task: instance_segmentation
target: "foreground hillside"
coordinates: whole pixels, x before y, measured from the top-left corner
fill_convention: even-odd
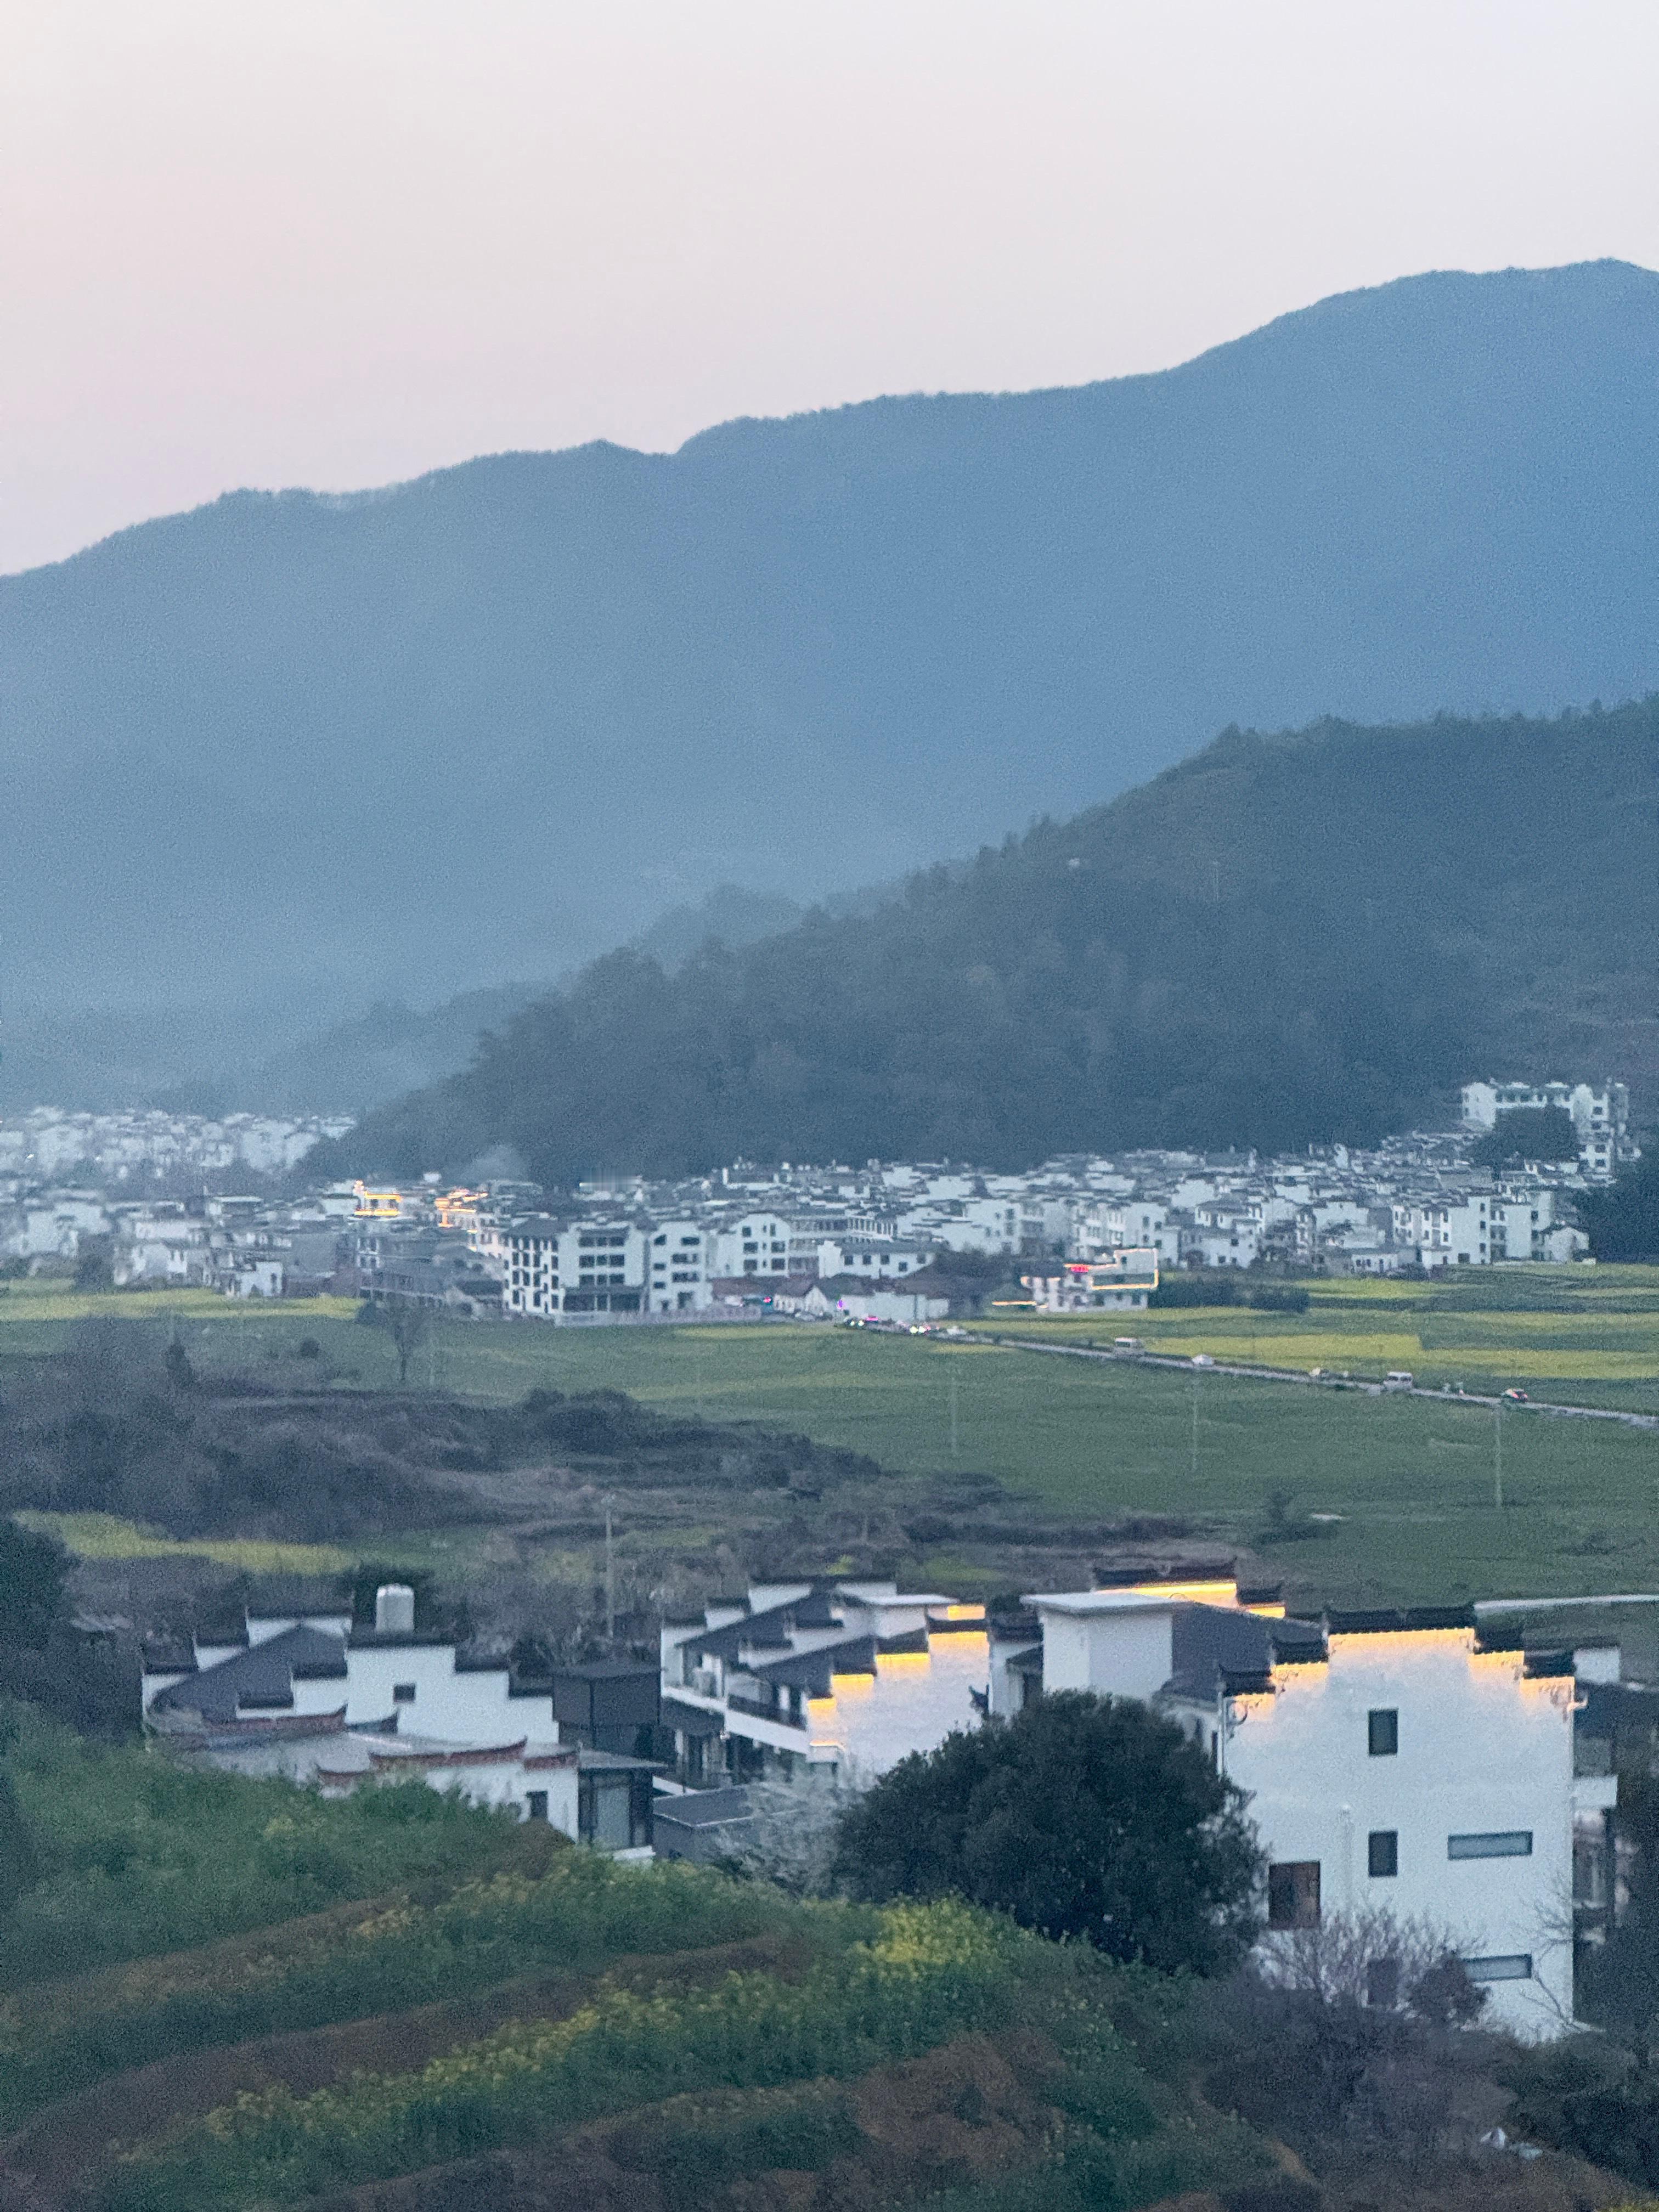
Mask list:
[[[87,1749],[24,1715],[11,1760],[6,1849],[24,1821],[35,1859],[0,1940],[5,2063],[0,2072],[0,2203],[88,2212],[212,2212],[319,2200],[402,2212],[601,2205],[645,2212],[909,2206],[955,2186],[962,2212],[1002,2204],[998,2178],[1024,2176],[1049,2207],[1145,2204],[1175,2190],[1270,2172],[1270,2154],[1245,2126],[1218,2118],[1198,2136],[1185,2098],[1154,2080],[1113,2018],[1135,1994],[1122,1974],[956,1906],[795,1905],[767,1885],[678,1867],[623,1868],[540,1829],[451,1806],[419,1784],[333,1806],[278,1784],[176,1771],[151,1754]],[[76,1833],[76,1801],[96,1808]]]
[[[505,1145],[553,1187],[600,1170],[698,1173],[729,1158],[955,1158],[1015,1168],[1062,1151],[1155,1146],[1291,1149],[1312,1141],[1363,1140],[1448,1109],[1447,1093],[1474,1069],[1617,1068],[1652,1097],[1659,1053],[1650,980],[1659,959],[1659,884],[1651,857],[1659,787],[1659,703],[1550,721],[1449,720],[1373,731],[1328,724],[1278,738],[1229,733],[1197,757],[1112,804],[986,851],[968,868],[915,878],[901,900],[867,919],[823,917],[740,951],[708,951],[672,976],[636,952],[612,955],[487,1039],[472,1070],[373,1116],[307,1170],[459,1171]]]
[[[784,422],[728,423],[665,457],[608,447],[495,457],[361,498],[246,493],[123,534],[64,564],[0,582],[0,768],[10,830],[0,906],[10,1010],[216,1007],[218,1036],[197,1035],[198,1060],[244,1057],[252,1030],[392,996],[555,974],[721,881],[796,898],[891,877],[1048,810],[1066,813],[1162,769],[1231,720],[1273,728],[1327,712],[1370,720],[1632,697],[1659,682],[1659,435],[1650,399],[1659,356],[1659,276],[1607,261],[1549,271],[1424,276],[1327,301],[1169,372],[1053,392],[895,398]],[[1548,865],[1554,820],[1528,807],[1490,817],[1488,834]]]

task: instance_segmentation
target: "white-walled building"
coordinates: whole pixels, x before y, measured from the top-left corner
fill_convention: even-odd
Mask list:
[[[992,1644],[991,1710],[1017,1711],[1031,1692],[1076,1689],[1144,1700],[1177,1721],[1243,1793],[1268,1860],[1268,1932],[1314,1925],[1327,1913],[1378,1909],[1443,1929],[1486,1990],[1493,2022],[1534,2038],[1560,2033],[1573,2019],[1574,1842],[1579,1823],[1595,1827],[1617,1794],[1612,1776],[1574,1778],[1575,1683],[1571,1656],[1545,1662],[1485,1643],[1468,1611],[1326,1615],[1320,1622],[1286,1620],[1282,1606],[1223,1580],[1032,1595],[1032,1621]]]
[[[145,1729],[178,1755],[246,1775],[281,1776],[337,1797],[366,1785],[416,1778],[483,1805],[513,1808],[523,1820],[546,1820],[573,1838],[635,1856],[650,1855],[652,1763],[562,1740],[548,1686],[518,1689],[506,1658],[470,1659],[452,1640],[415,1632],[413,1591],[393,1584],[377,1592],[375,1627],[355,1627],[349,1611],[246,1618],[246,1640],[226,1645],[196,1644],[160,1665],[146,1661],[141,1691]]]
[[[713,1294],[708,1254],[714,1240],[704,1225],[691,1218],[659,1222],[649,1233],[648,1310],[659,1313],[701,1311],[712,1303]]]
[[[507,1224],[472,1245],[488,1266],[501,1272],[502,1312],[514,1318],[561,1319],[599,1314],[637,1314],[644,1308],[647,1283],[648,1232],[634,1222],[589,1220],[569,1224],[545,1215],[533,1215]]]
[[[901,1593],[891,1581],[756,1585],[741,1604],[708,1607],[702,1620],[666,1625],[662,1632],[663,1722],[676,1731],[678,1759],[701,1779],[715,1779],[714,1759],[738,1780],[828,1771],[872,1781],[912,1751],[934,1749],[951,1732],[974,1725],[986,1694],[988,1656],[984,1608],[933,1594]]]

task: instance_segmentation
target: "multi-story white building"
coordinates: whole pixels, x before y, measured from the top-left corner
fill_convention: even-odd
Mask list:
[[[648,1232],[635,1223],[585,1219],[572,1224],[543,1214],[503,1224],[480,1255],[501,1267],[502,1312],[514,1318],[563,1319],[601,1314],[636,1314],[643,1309],[647,1292]]]
[[[698,1780],[796,1776],[813,1770],[872,1781],[912,1751],[934,1749],[951,1731],[973,1725],[987,1679],[988,1648],[984,1608],[932,1594],[901,1594],[892,1581],[753,1585],[742,1603],[708,1607],[702,1620],[666,1624],[662,1632],[663,1723],[675,1731],[680,1762]]]
[[[1558,1109],[1569,1114],[1579,1142],[1581,1161],[1586,1176],[1595,1181],[1611,1180],[1623,1158],[1634,1156],[1629,1144],[1629,1101],[1626,1085],[1608,1079],[1599,1089],[1585,1082],[1504,1083],[1480,1080],[1464,1085],[1462,1094],[1462,1119],[1467,1128],[1490,1133],[1508,1113]]]
[[[713,1236],[696,1220],[688,1218],[658,1223],[649,1232],[648,1310],[658,1313],[701,1311],[712,1302],[711,1276],[708,1263]]]
[[[1482,1638],[1469,1610],[1328,1614],[1318,1621],[1290,1620],[1270,1595],[1252,1601],[1230,1577],[1185,1585],[1162,1583],[1030,1597],[1030,1619],[992,1643],[989,1689],[993,1711],[1016,1711],[1032,1692],[1074,1689],[1142,1700],[1175,1718],[1243,1792],[1267,1855],[1268,1934],[1316,1925],[1333,1911],[1425,1922],[1444,1932],[1487,1993],[1493,2022],[1533,2038],[1560,2033],[1573,2020],[1574,1844],[1581,1823],[1594,1832],[1617,1795],[1613,1777],[1575,1778],[1573,1658],[1540,1659]],[[1374,1961],[1378,2001],[1392,2002],[1387,1959]]]

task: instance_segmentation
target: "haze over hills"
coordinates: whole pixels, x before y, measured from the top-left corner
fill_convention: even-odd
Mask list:
[[[1169,765],[1230,721],[1273,728],[1329,712],[1363,720],[1641,696],[1659,681],[1659,276],[1610,261],[1548,271],[1426,276],[1326,301],[1165,374],[1026,395],[900,398],[785,421],[730,422],[665,457],[604,447],[486,459],[369,496],[244,494],[125,532],[63,564],[0,581],[0,756],[9,831],[0,902],[4,988],[14,1021],[161,1010],[191,1045],[177,1071],[240,1062],[373,1005],[556,975],[721,882],[799,902],[957,853],[1042,812],[1069,812]]]
[[[413,1174],[513,1154],[552,1186],[600,1171],[700,1172],[729,1158],[957,1158],[1018,1168],[1058,1151],[1154,1146],[1285,1149],[1316,1141],[1359,1140],[1451,1112],[1453,1089],[1476,1071],[1630,1074],[1640,1110],[1659,1096],[1659,700],[1606,714],[1368,728],[1328,723],[1280,738],[1229,732],[1200,756],[1109,805],[983,851],[968,868],[919,874],[899,900],[866,919],[819,916],[741,951],[707,951],[672,976],[635,951],[602,958],[562,994],[529,1007],[486,1045],[473,1069],[373,1116],[307,1169]]]

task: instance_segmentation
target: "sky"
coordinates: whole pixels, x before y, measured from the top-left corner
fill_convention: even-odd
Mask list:
[[[660,451],[732,415],[788,412],[902,391],[1030,388],[1163,368],[1324,295],[1429,268],[1540,265],[1612,255],[1659,267],[1659,172],[1650,131],[1659,32],[1654,0],[0,0],[0,573],[61,557],[113,529],[247,485],[360,489],[489,452],[607,439]]]

